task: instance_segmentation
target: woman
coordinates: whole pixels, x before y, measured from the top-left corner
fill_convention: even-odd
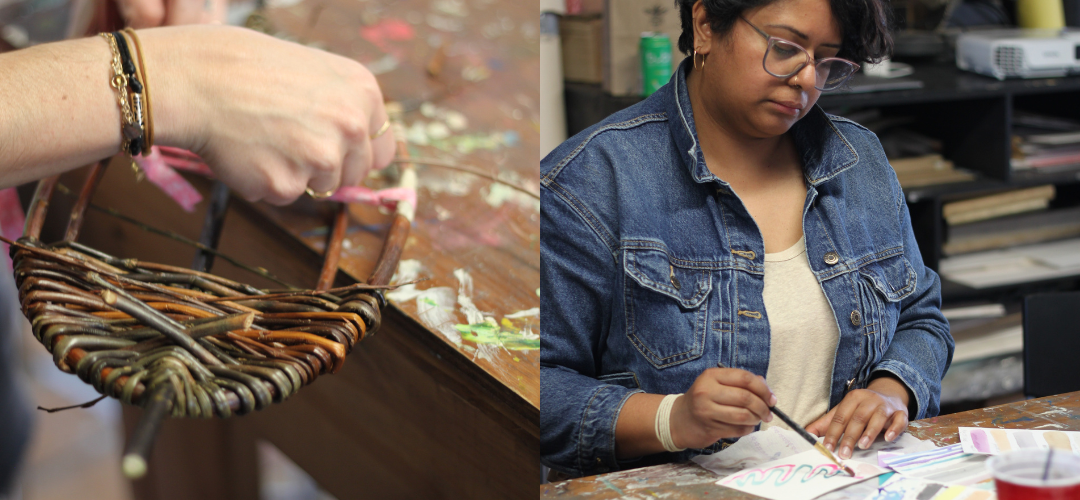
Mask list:
[[[573,477],[688,458],[715,450],[772,418],[769,407],[778,406],[845,459],[880,436],[895,441],[911,420],[938,414],[940,385],[954,346],[940,308],[939,277],[922,263],[900,187],[875,136],[859,125],[814,107],[821,91],[839,87],[862,61],[880,60],[891,49],[885,5],[879,0],[680,0],[683,30],[678,46],[688,56],[667,85],[648,98],[570,139],[542,161],[542,305],[541,400],[542,462]]]

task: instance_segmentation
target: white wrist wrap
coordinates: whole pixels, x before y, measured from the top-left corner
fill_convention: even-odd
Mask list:
[[[664,397],[661,402],[656,413],[654,429],[657,437],[667,452],[677,452],[685,450],[685,448],[679,448],[675,445],[671,436],[670,423],[671,410],[676,399],[683,394],[672,394]]]

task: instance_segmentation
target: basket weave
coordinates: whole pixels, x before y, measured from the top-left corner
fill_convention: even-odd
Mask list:
[[[11,251],[22,310],[31,323],[34,335],[51,354],[58,369],[75,374],[102,395],[148,409],[128,446],[129,452],[145,458],[163,416],[201,418],[238,416],[283,401],[322,374],[336,372],[354,346],[380,328],[382,291],[397,263],[401,247],[390,242],[404,242],[409,226],[395,221],[371,283],[326,290],[265,291],[204,272],[179,267],[114,257],[77,243],[78,224],[104,168],[104,163],[94,166],[77,202],[63,242],[44,244],[38,239],[57,176],[40,181],[29,210],[25,235],[12,245]],[[327,254],[328,276],[334,276],[336,264],[344,227],[345,210],[340,208]],[[124,471],[139,476],[144,470]]]

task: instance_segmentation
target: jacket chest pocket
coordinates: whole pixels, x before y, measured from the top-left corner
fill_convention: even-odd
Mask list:
[[[902,254],[866,264],[860,267],[856,277],[860,298],[862,321],[862,330],[867,337],[867,343],[872,352],[868,353],[871,365],[877,362],[888,348],[898,323],[902,300],[913,293],[916,288],[917,280],[916,274]]]
[[[651,249],[633,249],[624,251],[624,296],[627,337],[631,343],[648,362],[659,369],[699,358],[704,353],[707,319],[706,300],[712,289],[711,273],[707,270],[676,265],[665,251]]]

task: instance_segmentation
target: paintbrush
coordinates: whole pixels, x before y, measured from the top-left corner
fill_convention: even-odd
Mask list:
[[[811,444],[823,455],[840,467],[843,471],[854,477],[855,475],[854,471],[846,465],[842,464],[836,456],[826,448],[811,434],[775,407],[770,407],[771,412],[778,417],[791,428]]]
[[[838,466],[846,473],[853,477],[857,476],[851,468],[841,463],[837,457],[820,443],[815,437],[781,411],[775,407],[770,407],[770,411],[806,440],[823,455]],[[716,365],[720,368],[727,368],[721,361]]]

